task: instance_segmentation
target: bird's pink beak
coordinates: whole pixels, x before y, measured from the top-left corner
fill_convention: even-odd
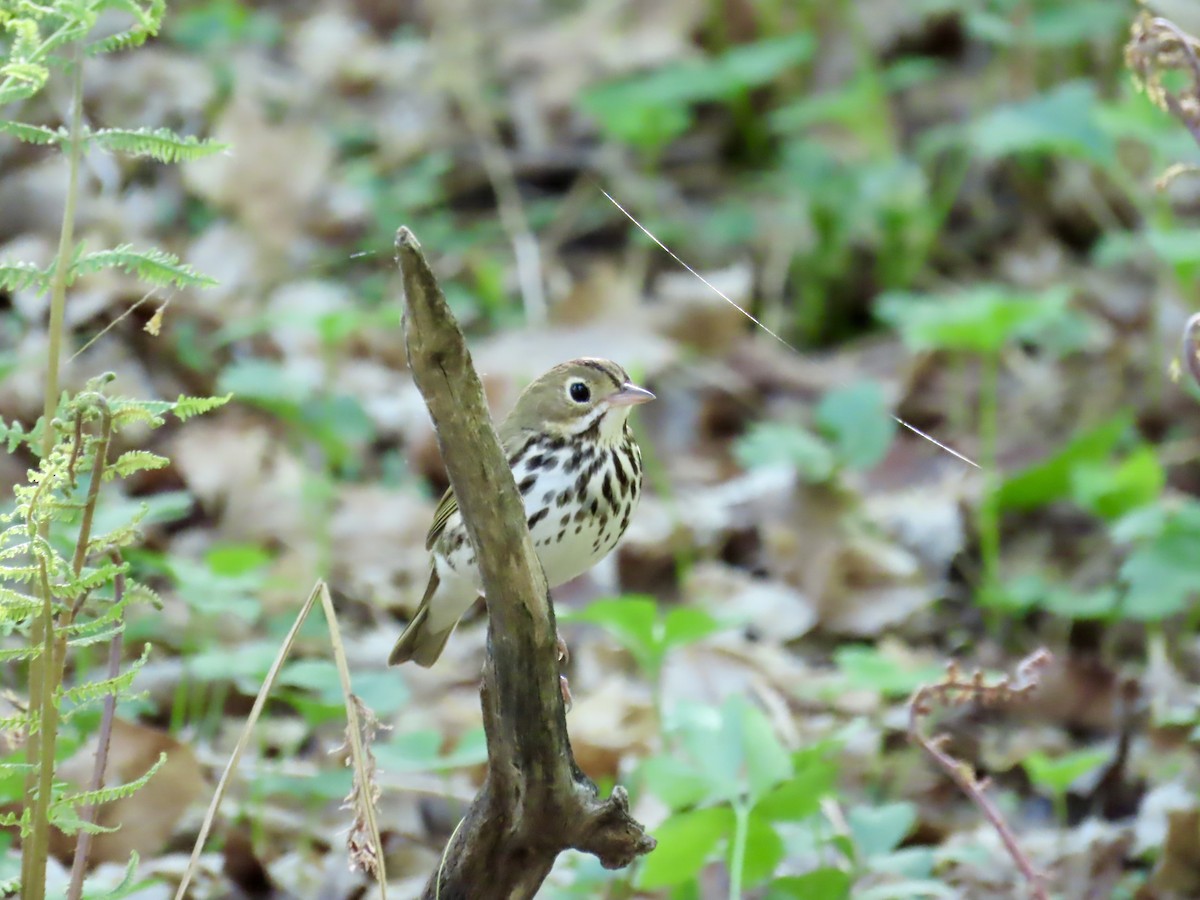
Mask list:
[[[628,382],[622,386],[620,391],[608,398],[609,407],[619,407],[639,405],[655,399],[655,396],[652,392]]]

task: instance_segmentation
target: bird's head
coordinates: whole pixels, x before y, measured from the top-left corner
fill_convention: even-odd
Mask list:
[[[516,431],[543,431],[568,439],[591,436],[605,444],[615,444],[622,440],[626,422],[633,406],[656,399],[651,392],[632,383],[624,369],[613,361],[582,357],[556,366],[528,386],[521,394],[505,425]]]

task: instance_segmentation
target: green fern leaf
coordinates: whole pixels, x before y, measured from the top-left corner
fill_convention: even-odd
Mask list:
[[[41,645],[37,644],[32,644],[22,647],[4,648],[0,648],[0,662],[17,661],[31,659],[37,657],[41,652]],[[4,720],[0,720],[1,726]]]
[[[139,601],[131,597],[127,588],[125,595],[119,603],[112,603],[98,616],[90,620],[82,622],[76,622],[59,630],[64,633],[70,638],[89,637],[102,630],[119,623],[124,613],[125,609],[130,603]]]
[[[6,133],[23,142],[41,145],[58,144],[64,141],[68,136],[68,132],[63,128],[53,129],[41,126],[10,120],[0,119],[0,133]]]
[[[140,777],[125,784],[102,788],[95,791],[83,791],[62,796],[52,806],[52,814],[65,808],[104,804],[130,796],[147,783],[158,771],[167,759],[167,753],[160,753],[158,760]]]
[[[0,584],[0,622],[7,621],[19,621],[34,615],[42,608],[42,602],[37,598]]]
[[[128,582],[126,588],[126,599],[131,603],[147,603],[159,611],[163,608],[164,602],[161,596],[153,589],[139,582]]]
[[[146,886],[145,882],[137,880],[136,876],[140,858],[136,851],[131,851],[131,857],[124,876],[121,882],[112,888],[102,893],[94,893],[85,889],[83,896],[84,900],[122,900],[143,891]]]
[[[126,129],[112,128],[91,132],[87,139],[109,151],[131,156],[148,156],[165,163],[186,162],[217,154],[228,149],[228,145],[206,139],[180,135],[167,128],[149,129]]]
[[[87,54],[96,55],[138,47],[149,38],[158,34],[165,9],[165,0],[152,0],[144,5],[133,0],[109,0],[107,5],[111,8],[123,9],[135,19],[135,25],[125,31],[120,32],[90,43],[85,47]]]
[[[15,101],[25,99],[35,94],[43,88],[49,76],[49,69],[44,65],[28,62],[14,60],[0,67],[0,76],[4,77],[0,84],[0,108]]]
[[[138,668],[136,665],[114,677],[92,682],[86,682],[60,691],[60,701],[77,705],[97,700],[112,695],[119,695],[125,693],[130,686]]]
[[[121,454],[104,470],[104,480],[111,480],[118,477],[124,478],[141,471],[154,470],[166,467],[170,462],[167,458],[153,452],[140,450],[132,450]]]
[[[182,264],[176,256],[155,248],[139,251],[126,244],[112,249],[97,251],[83,255],[70,267],[68,278],[72,283],[81,275],[107,268],[116,268],[136,276],[142,280],[155,285],[183,287],[196,286],[202,287],[216,284],[215,280],[196,272],[192,267]]]
[[[0,566],[0,579],[14,583],[31,583],[38,573],[38,568],[34,565],[12,567]]]
[[[39,292],[44,292],[49,286],[49,276],[47,272],[32,263],[24,261],[0,262],[0,289],[10,291],[19,291],[35,286]]]
[[[204,414],[221,407],[228,403],[234,395],[230,393],[219,397],[191,397],[182,395],[175,401],[173,411],[176,417],[182,422],[195,416]]]

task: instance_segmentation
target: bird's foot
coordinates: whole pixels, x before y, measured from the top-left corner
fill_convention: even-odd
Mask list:
[[[566,666],[570,659],[567,644],[561,636],[556,636],[556,643],[557,657],[560,665]],[[571,710],[573,703],[573,699],[571,694],[567,677],[565,674],[560,674],[560,684],[564,703],[567,713]]]

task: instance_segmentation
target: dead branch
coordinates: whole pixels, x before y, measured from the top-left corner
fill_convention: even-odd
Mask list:
[[[409,365],[434,421],[441,450],[471,542],[476,549],[488,606],[489,628],[481,697],[489,760],[487,777],[424,890],[426,900],[479,900],[533,897],[561,851],[572,848],[596,855],[606,868],[621,868],[654,848],[655,842],[629,814],[627,793],[618,786],[606,801],[575,763],[568,738],[559,674],[555,623],[545,578],[530,539],[519,494],[493,428],[480,383],[461,332],[412,232],[401,226],[396,235],[396,251],[404,286],[404,329]]]
[[[942,681],[918,688],[909,702],[910,719],[908,733],[909,739],[924,750],[978,808],[996,831],[1010,856],[1030,887],[1032,897],[1036,900],[1048,900],[1044,879],[1024,853],[1003,816],[986,794],[986,783],[978,780],[970,765],[944,750],[944,736],[927,737],[921,730],[921,724],[936,706],[952,706],[974,701],[992,707],[1009,705],[1024,699],[1038,687],[1040,671],[1053,659],[1048,651],[1040,649],[1024,659],[1018,666],[1015,677],[1006,676],[994,684],[987,684],[982,673],[977,671],[969,678],[963,677],[956,664],[951,662]]]

